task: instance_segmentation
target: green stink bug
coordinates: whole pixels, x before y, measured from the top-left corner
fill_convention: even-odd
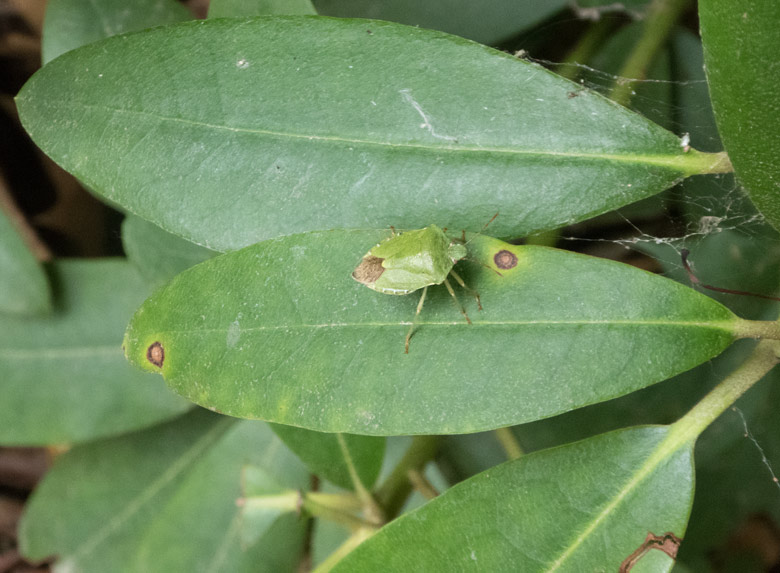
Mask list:
[[[467,322],[471,324],[468,314],[459,301],[447,278],[450,274],[461,286],[475,296],[480,310],[481,305],[478,293],[467,287],[462,279],[453,269],[455,264],[466,257],[468,253],[465,243],[449,239],[443,230],[434,224],[424,229],[395,233],[368,251],[351,275],[354,279],[372,289],[385,294],[404,295],[423,289],[413,320],[405,340],[405,352],[408,353],[410,340],[413,333],[416,320],[422,309],[428,286],[444,284]]]

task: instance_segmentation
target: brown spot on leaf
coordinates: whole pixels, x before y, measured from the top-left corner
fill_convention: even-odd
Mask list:
[[[383,258],[367,255],[363,259],[356,269],[352,272],[352,277],[359,282],[363,284],[370,285],[376,282],[385,270],[383,266],[382,267]]]
[[[677,553],[682,540],[671,532],[667,532],[660,536],[656,535],[651,532],[648,532],[644,541],[637,549],[622,562],[619,569],[619,573],[629,573],[636,563],[649,551],[653,549],[659,550],[665,553],[673,559],[676,559]]]
[[[518,259],[516,255],[510,251],[506,250],[500,250],[494,257],[494,262],[497,267],[501,269],[506,270],[514,268],[518,264]]]
[[[148,361],[154,365],[160,368],[163,366],[164,359],[165,357],[164,350],[160,342],[156,341],[148,347],[146,355]]]

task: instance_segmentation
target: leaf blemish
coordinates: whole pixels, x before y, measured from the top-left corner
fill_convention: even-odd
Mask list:
[[[506,250],[501,250],[496,253],[494,257],[494,262],[496,266],[500,269],[507,270],[514,268],[517,264],[518,260],[516,255],[510,251]]]
[[[421,105],[412,97],[410,89],[401,89],[399,92],[405,102],[410,104],[417,112],[423,121],[419,127],[426,130],[435,138],[448,141],[458,142],[456,137],[444,135],[437,133],[430,121],[430,117],[425,113]]]
[[[651,532],[648,532],[644,541],[637,549],[622,562],[619,569],[619,573],[629,573],[634,566],[646,553],[652,549],[658,549],[675,560],[682,540],[671,532],[667,532],[662,535],[656,535]]]
[[[162,368],[165,356],[163,347],[159,341],[156,341],[148,347],[146,355],[147,360],[154,365],[160,368]]]

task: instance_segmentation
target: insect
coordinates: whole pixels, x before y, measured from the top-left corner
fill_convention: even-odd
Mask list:
[[[470,318],[458,299],[447,277],[451,275],[459,285],[474,296],[480,310],[482,309],[479,294],[467,286],[463,280],[452,268],[457,262],[467,257],[466,241],[450,239],[440,227],[431,225],[423,229],[408,231],[398,234],[393,229],[393,235],[380,243],[365,254],[361,262],[351,274],[354,279],[372,289],[385,294],[404,295],[423,289],[413,320],[405,340],[405,354],[409,352],[409,346],[416,322],[424,303],[428,287],[432,285],[444,284],[468,324],[472,324]]]

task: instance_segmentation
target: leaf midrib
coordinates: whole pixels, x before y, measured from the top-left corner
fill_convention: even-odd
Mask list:
[[[602,509],[587,525],[577,537],[573,540],[569,546],[545,572],[549,573],[558,570],[576,551],[587,539],[618,507],[621,503],[663,463],[667,461],[685,446],[690,444],[684,441],[678,441],[678,436],[672,428],[667,434],[657,445],[643,462],[615,495],[610,502],[604,505]]]
[[[117,513],[107,521],[90,537],[74,550],[71,559],[76,559],[88,555],[126,523],[158,494],[165,487],[195,463],[203,457],[203,453],[218,440],[218,439],[236,420],[226,417],[215,422],[213,427],[203,434],[176,458],[172,460],[167,469],[145,487],[131,500],[125,505],[125,509]]]
[[[193,126],[218,130],[267,136],[280,139],[303,140],[346,145],[383,147],[387,148],[416,150],[424,152],[444,153],[505,154],[517,156],[547,157],[609,161],[663,167],[682,173],[693,173],[697,170],[685,164],[690,163],[691,155],[648,155],[635,152],[627,152],[623,154],[610,154],[590,152],[566,152],[546,150],[530,150],[500,147],[469,146],[461,145],[434,146],[417,143],[386,142],[344,137],[318,135],[236,127],[186,119],[157,115],[139,110],[132,110],[85,104],[80,102],[75,102],[67,102],[69,108],[79,107],[85,110],[97,109],[101,111],[147,117],[162,122],[180,123]]]
[[[415,324],[419,326],[434,326],[443,327],[460,326],[472,328],[482,326],[548,326],[553,325],[576,326],[604,325],[625,326],[651,326],[694,327],[724,330],[731,333],[734,329],[734,321],[712,321],[708,322],[694,321],[642,320],[569,320],[487,321],[473,320],[473,324],[469,325],[463,319],[450,321],[430,322],[419,320]],[[411,321],[393,322],[339,323],[305,324],[297,324],[270,326],[239,327],[235,330],[239,333],[296,329],[340,328],[369,328],[411,326]],[[223,328],[199,329],[154,330],[155,334],[206,333],[215,333],[226,334],[232,331],[231,327]]]

